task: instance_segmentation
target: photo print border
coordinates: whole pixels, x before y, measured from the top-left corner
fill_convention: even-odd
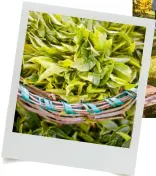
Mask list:
[[[20,27],[18,41],[13,75],[12,80],[11,90],[7,116],[6,126],[3,146],[2,157],[29,161],[33,161],[56,164],[83,168],[103,171],[115,173],[119,174],[132,175],[134,174],[136,159],[139,138],[141,123],[143,112],[146,87],[152,47],[154,31],[155,22],[152,20],[143,19],[135,17],[131,17],[91,11],[62,7],[34,3],[24,2],[21,17]],[[143,26],[146,28],[146,32],[144,46],[142,62],[142,66],[140,74],[135,116],[131,144],[130,148],[111,147],[111,146],[102,145],[80,142],[39,136],[16,133],[12,132],[17,95],[19,83],[21,66],[23,53],[23,49],[25,41],[25,37],[27,25],[29,11],[34,11],[43,12],[66,15],[105,21],[127,24],[132,24],[138,26]]]

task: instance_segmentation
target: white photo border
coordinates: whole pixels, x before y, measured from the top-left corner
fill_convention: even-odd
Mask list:
[[[132,175],[134,174],[139,137],[140,133],[141,121],[143,114],[145,95],[148,75],[148,71],[150,66],[150,61],[153,41],[155,22],[154,20],[120,15],[115,15],[106,13],[83,10],[49,5],[26,2],[24,2],[21,17],[20,27],[18,39],[16,55],[12,80],[11,90],[7,115],[6,126],[3,147],[2,153],[2,157],[23,160],[33,161],[56,164],[68,166],[85,168],[115,173],[119,174]],[[93,19],[112,22],[116,22],[124,24],[133,24],[133,25],[146,27],[146,31],[141,70],[140,75],[137,97],[136,109],[133,128],[132,139],[130,148],[126,148],[103,145],[87,143],[53,138],[39,136],[33,135],[23,134],[12,132],[13,127],[15,110],[17,97],[18,87],[19,83],[23,52],[29,11],[35,11],[58,14],[61,14],[69,16],[74,16]]]

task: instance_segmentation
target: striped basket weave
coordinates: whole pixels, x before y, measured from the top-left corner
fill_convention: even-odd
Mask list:
[[[69,104],[66,102],[62,100],[57,96],[53,94],[43,91],[31,85],[23,85],[23,82],[22,77],[21,79],[18,92],[18,101],[23,107],[29,111],[33,112],[46,119],[57,123],[64,124],[73,124],[80,123],[86,120],[86,119],[95,120],[93,121],[108,119],[117,119],[124,118],[124,113],[132,107],[136,101],[136,89],[132,89],[127,91],[124,91],[120,94],[112,98],[108,98],[103,100],[104,101],[89,102],[85,102],[74,104]]]

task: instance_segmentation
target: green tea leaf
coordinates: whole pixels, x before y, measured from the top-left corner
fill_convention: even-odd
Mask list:
[[[132,69],[131,71],[130,67],[123,63],[116,63],[114,64],[114,68],[113,72],[119,77],[126,80],[126,81],[130,81],[131,79]]]
[[[52,66],[47,69],[39,76],[39,80],[37,81],[42,81],[42,80],[47,78],[55,74],[59,75],[60,73],[66,71],[66,69],[62,67],[61,67],[58,65],[54,63],[53,62],[53,66]]]
[[[92,83],[97,86],[99,85],[100,81],[100,74],[98,74],[90,72],[83,72],[79,74],[79,77],[84,80],[86,80]]]
[[[129,141],[125,141],[122,146],[122,147],[127,148],[131,147],[130,146],[130,144],[131,140],[127,140]]]
[[[90,36],[89,36],[91,41],[93,44],[95,49],[100,51],[104,49],[105,45],[106,40],[107,41],[106,37],[107,38],[106,32],[105,34],[103,34],[100,32],[95,28],[94,29],[94,33],[92,32],[90,32]]]
[[[127,141],[131,139],[131,138],[127,133],[121,132],[115,132],[118,134],[122,137]]]
[[[113,131],[117,129],[118,127],[118,125],[114,122],[110,120],[105,120],[101,122],[98,123],[101,123],[103,126],[104,127],[109,130],[112,130]]]
[[[82,132],[79,132],[78,135],[80,137],[86,142],[89,142],[94,143],[95,141],[92,137]]]
[[[96,59],[95,61],[94,57],[90,56],[89,59],[85,56],[83,56],[79,58],[76,58],[74,64],[73,62],[72,67],[77,69],[77,70],[82,72],[91,70],[95,65],[96,63]]]
[[[90,125],[86,123],[83,123],[79,125],[80,129],[81,129],[86,133],[88,133],[90,129]]]

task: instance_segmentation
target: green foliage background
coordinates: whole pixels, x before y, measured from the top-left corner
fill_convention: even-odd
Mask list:
[[[92,120],[87,120],[83,123],[76,125],[61,125],[45,120],[34,113],[27,111],[17,102],[17,104],[15,116],[15,120],[13,130],[15,132],[26,134],[34,135],[38,135],[48,137],[53,137],[57,138],[77,141],[93,143],[98,144],[102,144],[120,147],[124,147],[127,148],[130,146],[132,130],[133,126],[133,121],[135,109],[134,105],[130,110],[126,112],[125,117],[125,119],[115,120],[105,120],[100,122],[90,121]]]

